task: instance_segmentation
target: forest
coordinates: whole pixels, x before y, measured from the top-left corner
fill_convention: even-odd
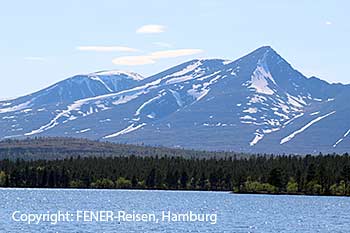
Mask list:
[[[56,145],[62,144],[67,148],[73,148],[68,142],[62,143],[65,139],[40,139],[36,141],[32,139],[28,141],[8,141],[0,146],[2,153],[6,153],[7,157],[11,157],[11,153],[16,154],[15,159],[5,158],[0,159],[0,187],[60,188],[137,189],[189,190],[231,191],[237,193],[295,194],[316,195],[350,195],[350,158],[348,154],[338,155],[308,155],[304,156],[290,155],[247,155],[223,152],[205,152],[177,149],[173,149],[114,144],[109,152],[105,154],[98,150],[98,142],[85,141],[91,145],[90,149],[86,146],[82,146],[89,156],[82,156],[85,151],[76,152],[75,156],[67,157],[67,151]],[[41,148],[42,156],[46,153],[49,158],[29,159],[25,156],[33,153],[33,148]],[[54,150],[48,144],[49,140],[56,141]],[[122,147],[123,154],[117,154],[118,147]],[[33,147],[33,142],[38,143]],[[92,148],[96,146],[94,153]]]
[[[33,137],[35,138],[17,139],[8,139],[0,141],[0,160],[5,159],[16,160],[14,159],[37,160],[41,159],[48,160],[83,157],[93,157],[138,156],[142,157],[155,156],[170,156],[192,158],[210,158],[214,157],[218,158],[233,157],[233,156],[240,157],[248,156],[246,154],[223,151],[215,152],[193,150],[177,148],[169,148],[158,146],[132,145],[129,144],[113,143],[105,141],[96,141],[80,138],[58,137]]]

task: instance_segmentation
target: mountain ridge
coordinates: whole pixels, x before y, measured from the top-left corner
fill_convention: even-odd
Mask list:
[[[10,101],[0,101],[0,138],[36,136],[62,136],[81,137],[127,143],[157,145],[212,150],[231,150],[239,152],[264,153],[293,153],[346,152],[350,150],[347,131],[350,127],[347,118],[350,113],[350,107],[346,100],[350,97],[350,85],[329,83],[316,77],[307,78],[269,46],[263,46],[236,60],[212,59],[194,59],[170,68],[159,73],[145,78],[133,72],[115,71],[102,71],[84,75],[78,75],[62,81],[38,92]]]

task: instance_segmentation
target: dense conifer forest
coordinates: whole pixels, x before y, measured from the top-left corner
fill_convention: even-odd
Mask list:
[[[278,156],[264,155],[247,155],[224,152],[206,152],[187,150],[114,144],[102,142],[95,142],[79,139],[72,139],[52,138],[48,139],[40,138],[41,139],[11,140],[0,142],[0,187],[71,188],[146,189],[181,190],[200,190],[231,191],[239,193],[303,194],[318,195],[350,195],[350,158],[348,154],[341,155],[293,156],[282,155]]]
[[[209,158],[214,157],[218,158],[233,157],[243,157],[248,155],[242,153],[222,152],[213,152],[168,148],[157,146],[158,147],[152,146],[121,144],[99,141],[93,141],[85,139],[57,137],[43,138],[37,137],[39,138],[29,138],[22,140],[6,140],[0,141],[0,159],[9,159],[13,160],[17,158],[27,160],[34,160],[43,159],[47,160],[82,157],[94,157],[137,156],[143,157],[156,156],[162,156],[166,155],[169,157],[173,156],[177,157],[196,158]]]

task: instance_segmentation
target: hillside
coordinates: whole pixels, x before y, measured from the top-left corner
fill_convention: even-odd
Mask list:
[[[71,77],[38,92],[12,100],[0,101],[0,139],[19,139],[29,137],[68,137],[133,144],[217,151],[233,151],[247,153],[303,154],[334,153],[350,152],[349,122],[350,108],[348,101],[350,97],[350,85],[331,84],[316,77],[307,77],[295,69],[281,56],[269,46],[264,46],[236,60],[210,59],[197,59],[181,64],[147,78],[131,72],[119,71],[105,71]]]
[[[238,158],[247,156],[246,154],[229,152],[212,152],[169,148],[163,147],[155,147],[138,145],[120,144],[105,142],[94,141],[86,139],[72,138],[29,138],[21,140],[15,140],[11,139],[0,141],[0,159],[8,159],[41,160],[39,159],[49,160],[82,157],[127,157],[131,156],[144,157],[163,157],[168,156],[166,157],[203,158],[217,158],[234,157]]]

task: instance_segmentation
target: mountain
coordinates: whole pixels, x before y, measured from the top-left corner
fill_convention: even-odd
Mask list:
[[[0,101],[0,137],[11,137],[23,136],[26,130],[41,126],[50,119],[55,117],[65,111],[68,106],[75,101],[79,100],[117,92],[126,89],[137,86],[143,77],[135,73],[118,71],[102,71],[85,75],[78,75],[59,82],[49,87],[29,95],[21,97],[16,99]],[[83,115],[93,114],[92,110],[88,109]],[[73,116],[66,120],[74,120]]]
[[[133,73],[113,71],[99,72],[87,75],[79,75],[65,80],[39,92],[12,100],[0,102],[0,138],[20,138],[34,136],[61,136],[80,137],[126,143],[169,146],[211,150],[227,150],[241,152],[266,153],[327,153],[334,152],[341,153],[350,151],[350,126],[349,122],[350,106],[347,102],[350,96],[350,85],[331,84],[315,77],[308,78],[296,70],[270,47],[264,46],[235,61],[216,59],[196,59],[179,65],[147,78]]]

